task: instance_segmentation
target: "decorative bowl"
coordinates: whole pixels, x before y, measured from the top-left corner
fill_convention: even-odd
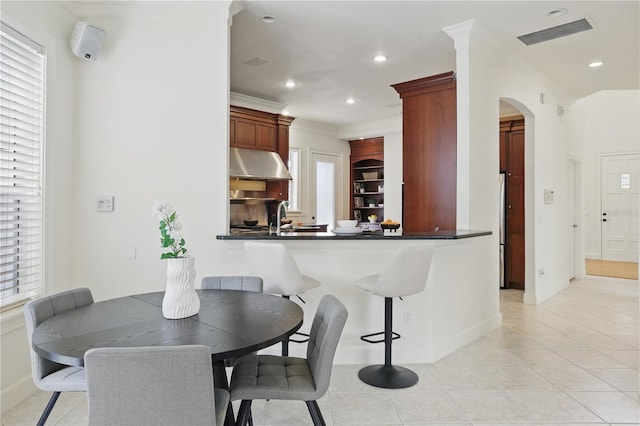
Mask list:
[[[356,220],[339,220],[337,221],[338,227],[345,228],[355,228],[357,225],[358,221]]]
[[[400,228],[400,224],[399,223],[393,224],[389,224],[381,223],[380,226],[383,229],[391,229],[395,230]]]
[[[245,220],[243,221],[246,226],[251,226],[249,227],[256,226],[258,224],[258,220]]]

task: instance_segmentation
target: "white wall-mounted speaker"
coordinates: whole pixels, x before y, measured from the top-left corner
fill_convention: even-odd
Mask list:
[[[102,45],[102,43],[107,33],[102,29],[83,21],[78,21],[75,25],[70,40],[70,44],[72,52],[79,57],[90,60],[96,60]]]

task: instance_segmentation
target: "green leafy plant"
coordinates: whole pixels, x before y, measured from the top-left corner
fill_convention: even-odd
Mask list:
[[[159,228],[161,235],[161,244],[163,248],[169,248],[170,250],[161,254],[161,259],[166,259],[187,257],[187,250],[185,247],[185,241],[182,235],[182,227],[177,214],[172,205],[164,201],[155,201],[153,208],[153,213],[160,221]]]

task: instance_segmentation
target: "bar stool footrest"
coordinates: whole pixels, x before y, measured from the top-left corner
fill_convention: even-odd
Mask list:
[[[360,336],[360,339],[368,343],[383,343],[385,342],[384,338],[380,339],[381,340],[376,340],[368,339],[371,337],[380,335],[384,335],[385,331],[381,331],[381,332],[374,333]],[[400,338],[402,336],[397,333],[392,331],[392,340],[395,340]]]
[[[373,365],[362,368],[358,373],[360,380],[372,386],[390,389],[398,389],[410,387],[414,385],[418,382],[418,377],[416,373],[406,368],[393,365]]]

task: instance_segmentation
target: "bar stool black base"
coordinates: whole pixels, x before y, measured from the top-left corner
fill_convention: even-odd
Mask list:
[[[391,389],[397,389],[410,387],[414,385],[418,382],[418,377],[416,373],[406,368],[392,365],[373,365],[362,368],[358,373],[358,376],[363,382],[376,387]]]

